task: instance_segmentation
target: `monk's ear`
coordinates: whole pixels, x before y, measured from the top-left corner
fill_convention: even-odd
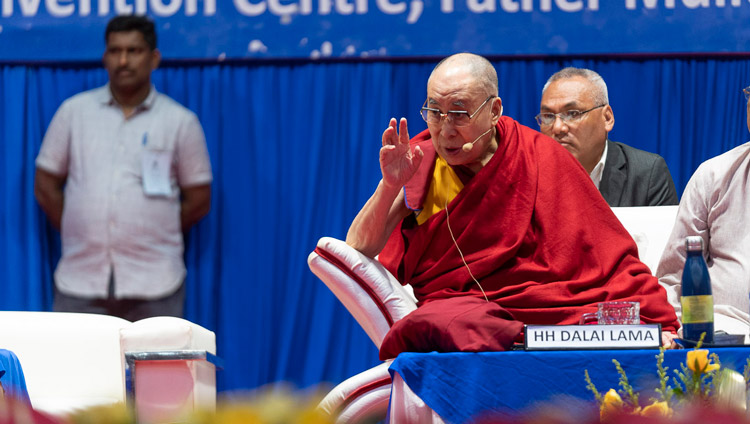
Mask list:
[[[608,133],[609,132],[613,129],[615,121],[613,111],[610,105],[609,104],[605,106],[604,105],[603,114],[602,114],[604,121],[605,125],[605,129]]]
[[[503,111],[502,101],[500,97],[495,97],[492,102],[492,109],[491,107],[492,115],[492,121],[493,125],[497,124],[497,123],[499,119],[502,115]]]

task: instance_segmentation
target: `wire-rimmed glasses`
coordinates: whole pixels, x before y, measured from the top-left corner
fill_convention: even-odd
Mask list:
[[[584,111],[576,110],[569,110],[558,113],[544,112],[535,116],[536,121],[540,127],[544,127],[553,125],[558,117],[566,124],[574,123],[582,119],[585,114],[599,108],[606,106],[606,104],[601,104]]]
[[[467,111],[461,110],[450,110],[444,113],[435,108],[426,107],[427,101],[426,99],[420,111],[422,118],[429,124],[439,124],[444,117],[448,117],[455,127],[459,127],[469,125],[472,119],[490,100],[497,96],[491,95],[471,114]]]
[[[742,90],[744,95],[746,99],[746,101],[750,101],[750,86],[746,87]]]

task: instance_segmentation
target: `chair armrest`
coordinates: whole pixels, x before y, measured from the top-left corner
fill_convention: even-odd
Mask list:
[[[392,361],[388,361],[351,377],[333,388],[319,404],[318,408],[335,418],[335,423],[380,422],[386,417],[390,395],[391,379],[388,369]]]
[[[313,273],[321,279],[354,317],[379,349],[385,335],[396,320],[401,319],[416,308],[416,302],[413,296],[376,260],[369,258],[340,240],[323,236],[319,241],[315,250],[308,256],[308,264]]]
[[[122,329],[120,335],[123,352],[128,351],[146,351],[144,352],[187,350],[202,350],[215,355],[216,351],[215,333],[199,325],[178,317],[161,316],[148,318],[137,321]]]

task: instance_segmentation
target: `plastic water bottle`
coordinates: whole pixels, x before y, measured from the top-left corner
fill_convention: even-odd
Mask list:
[[[705,333],[704,343],[713,343],[714,328],[713,299],[710,279],[706,263],[703,254],[703,239],[698,236],[688,236],[686,240],[687,256],[682,275],[682,296],[681,300],[682,312],[683,336],[686,340],[698,341],[702,333]]]

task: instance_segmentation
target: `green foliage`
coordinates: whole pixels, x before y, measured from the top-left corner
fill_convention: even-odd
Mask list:
[[[669,368],[663,365],[665,348],[660,346],[660,351],[655,357],[657,361],[657,371],[660,387],[654,390],[658,395],[658,397],[649,399],[653,402],[663,401],[670,403],[674,394],[674,391],[672,387],[668,385],[668,379],[669,381],[668,372]]]
[[[615,359],[611,360],[615,365],[616,368],[619,375],[619,380],[618,385],[622,388],[618,391],[625,402],[634,409],[639,407],[638,399],[640,395],[634,391],[628,380],[626,373],[619,362]]]
[[[746,359],[746,363],[743,370],[743,376],[745,380],[746,384],[750,384],[750,357]]]
[[[649,399],[652,405],[663,401],[671,408],[684,404],[702,403],[707,404],[711,401],[711,397],[718,391],[720,380],[721,365],[719,357],[716,353],[709,353],[704,349],[700,349],[706,336],[704,332],[698,341],[693,351],[688,351],[686,361],[680,364],[680,369],[673,370],[670,383],[670,369],[664,365],[665,351],[663,346],[655,357],[659,386],[655,390],[655,396]],[[629,381],[626,372],[618,361],[612,359],[619,375],[618,384],[620,388],[616,391],[627,409],[636,413],[641,410],[639,403],[639,393],[634,390]],[[586,369],[585,374],[587,389],[592,392],[602,408],[604,396],[597,390]],[[746,382],[750,382],[750,358],[747,358],[743,376]]]
[[[601,395],[596,388],[591,379],[587,370],[584,370],[585,376],[585,380],[587,384],[586,388],[591,391],[592,391],[598,404],[601,405],[602,401],[602,397]]]
[[[696,350],[701,348],[705,338],[706,334],[707,333],[703,332],[700,337],[694,349],[696,349]]]
[[[676,378],[672,378],[675,385],[673,392],[680,402],[684,402],[688,400],[695,401],[707,402],[712,394],[712,392],[718,379],[717,377],[720,369],[720,361],[718,355],[714,353],[709,355],[709,362],[713,361],[713,365],[717,366],[715,370],[698,372],[695,372],[688,367],[692,365],[695,370],[700,369],[697,358],[694,364],[680,364],[681,370],[679,371],[675,370]],[[697,351],[702,343],[703,337],[702,334],[701,339],[694,350]]]

